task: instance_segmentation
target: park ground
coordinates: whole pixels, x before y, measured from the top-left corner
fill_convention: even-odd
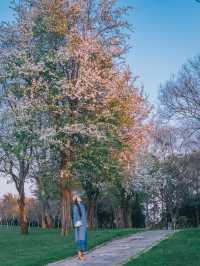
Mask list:
[[[30,230],[30,234],[26,236],[20,235],[19,230],[13,229],[0,228],[0,266],[43,266],[50,262],[52,262],[66,258],[75,255],[76,251],[76,247],[74,243],[74,237],[72,233],[65,237],[60,236],[58,230],[44,230],[40,229],[34,230]],[[133,229],[117,229],[113,230],[98,230],[89,232],[89,249],[116,238],[133,234],[141,230]]]
[[[73,234],[62,238],[57,230],[32,230],[28,236],[21,236],[18,230],[14,229],[4,229],[0,228],[0,266],[43,266],[50,262],[58,261],[68,257],[73,256],[76,252],[76,248],[74,243]],[[163,241],[158,245],[139,257],[127,263],[126,266],[200,266],[200,229],[190,229],[175,233],[173,236]],[[134,229],[117,229],[115,230],[103,230],[91,231],[89,234],[89,250],[99,245],[115,238],[131,235],[139,231]]]
[[[186,230],[175,233],[173,236],[163,241],[158,245],[154,247],[149,251],[143,254],[137,258],[130,261],[126,266],[200,266],[200,229],[189,229],[191,230]]]

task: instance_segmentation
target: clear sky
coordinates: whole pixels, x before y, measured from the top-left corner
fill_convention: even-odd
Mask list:
[[[133,48],[129,56],[129,62],[132,67],[134,73],[138,74],[145,87],[145,91],[149,94],[151,99],[156,103],[160,83],[165,82],[172,74],[177,72],[184,63],[190,58],[200,53],[200,5],[194,0],[126,0],[127,3],[134,5],[135,9],[130,18],[135,28],[135,33],[132,38]]]
[[[140,77],[139,82],[144,85],[145,91],[155,105],[157,104],[157,96],[160,84],[165,82],[173,73],[177,73],[181,66],[190,58],[200,53],[200,5],[194,0],[118,0],[123,4],[133,5],[134,9],[129,18],[133,25],[134,25],[135,31],[131,38],[130,42],[133,48],[127,57],[134,74]],[[12,18],[12,13],[9,9],[9,0],[0,0],[0,20],[8,20]],[[4,192],[7,185],[0,183],[0,196]]]

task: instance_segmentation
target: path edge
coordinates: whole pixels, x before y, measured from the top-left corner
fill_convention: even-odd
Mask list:
[[[126,261],[123,262],[123,264],[119,264],[116,266],[124,266],[128,263],[135,260],[136,259],[142,255],[148,252],[152,249],[158,245],[162,242],[166,240],[171,238],[172,237],[177,233],[181,231],[179,230],[173,230],[175,231],[170,231],[169,234],[168,234],[162,239],[156,241],[149,247],[148,248],[141,251],[136,255],[130,258]]]

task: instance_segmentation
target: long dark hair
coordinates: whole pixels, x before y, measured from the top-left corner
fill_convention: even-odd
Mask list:
[[[80,218],[82,218],[82,213],[80,205],[78,201],[77,200],[76,198],[75,203],[75,204],[77,207]]]

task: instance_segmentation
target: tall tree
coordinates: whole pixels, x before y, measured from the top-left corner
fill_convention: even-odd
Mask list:
[[[200,74],[200,58],[198,55],[195,59],[189,60],[187,64],[185,64],[179,73],[168,81],[161,87],[160,94],[160,112],[163,118],[169,120],[175,120],[179,123],[180,127],[185,129],[187,133],[187,137],[191,137],[196,134],[199,135],[200,106],[199,104],[200,100],[200,84],[199,80]]]
[[[143,143],[149,128],[145,122],[149,109],[143,96],[135,86],[128,67],[119,60],[127,48],[125,29],[129,29],[129,25],[124,17],[129,9],[117,7],[117,1],[109,0],[98,1],[94,0],[78,1],[57,0],[27,1],[23,0],[15,8],[18,17],[14,25],[3,25],[1,29],[3,33],[1,39],[2,46],[1,64],[2,81],[6,85],[6,89],[9,93],[8,98],[13,96],[13,86],[19,94],[19,99],[17,106],[23,107],[25,117],[30,116],[33,123],[33,132],[42,139],[58,149],[60,154],[59,180],[62,198],[62,234],[65,235],[69,230],[71,222],[70,210],[71,196],[71,189],[74,178],[72,167],[73,163],[76,159],[79,147],[87,145],[91,139],[101,140],[106,139],[111,135],[118,137],[120,142],[124,143],[125,149],[119,153],[115,148],[111,147],[113,153],[118,160],[124,162],[124,167],[128,166]],[[9,72],[10,67],[13,71]]]
[[[0,130],[0,172],[6,177],[10,178],[14,184],[19,195],[18,202],[20,214],[20,220],[21,230],[22,234],[28,234],[28,227],[26,211],[25,204],[25,183],[29,175],[30,166],[32,159],[32,155],[33,135],[31,131],[31,125],[27,126],[25,119],[23,122],[18,116],[19,109],[15,107],[16,99],[14,98],[7,103],[7,98],[2,97],[1,101],[3,110],[0,114],[1,129]]]

